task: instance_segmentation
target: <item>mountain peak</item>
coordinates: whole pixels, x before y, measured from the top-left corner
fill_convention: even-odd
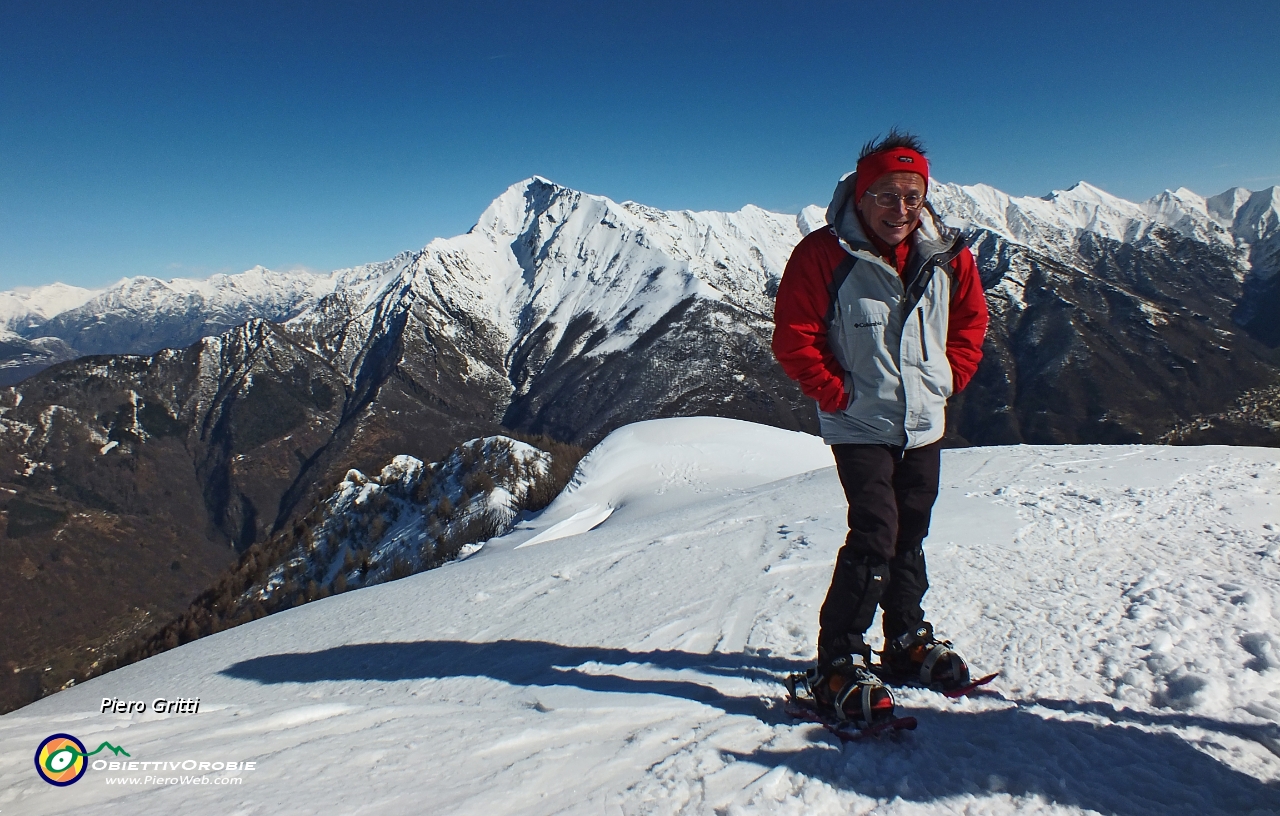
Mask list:
[[[1210,213],[1221,222],[1229,225],[1233,222],[1236,214],[1243,205],[1247,203],[1252,194],[1248,189],[1241,187],[1234,187],[1207,199],[1207,205]]]
[[[1065,190],[1053,191],[1043,199],[1048,201],[1066,200],[1124,208],[1137,206],[1132,203],[1111,194],[1085,181],[1081,180]]]
[[[542,176],[534,175],[511,185],[498,196],[481,215],[472,231],[479,231],[497,236],[515,236],[521,234],[527,225],[531,213],[544,211],[556,200],[566,195],[583,195],[576,191],[558,184]]]

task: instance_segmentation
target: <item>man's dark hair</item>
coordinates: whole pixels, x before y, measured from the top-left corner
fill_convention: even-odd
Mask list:
[[[859,154],[858,162],[870,155],[898,148],[907,148],[913,150],[922,155],[926,153],[922,140],[917,136],[905,130],[900,130],[895,126],[890,129],[887,135],[882,138],[870,140],[864,144]]]

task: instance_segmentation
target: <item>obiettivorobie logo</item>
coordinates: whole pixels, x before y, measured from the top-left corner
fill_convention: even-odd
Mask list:
[[[87,751],[85,745],[73,735],[60,733],[45,738],[38,747],[35,756],[36,769],[41,778],[54,786],[65,787],[79,781],[89,767],[96,771],[121,772],[152,772],[145,775],[107,775],[102,780],[109,785],[139,785],[152,786],[175,785],[240,785],[244,777],[231,774],[256,771],[257,760],[244,760],[199,761],[192,759],[134,761],[130,753],[123,748],[104,741],[94,751]],[[99,758],[88,763],[88,758],[108,749],[116,756],[130,758],[125,761]],[[187,771],[196,773],[167,776],[154,775],[160,771]]]
[[[69,734],[58,733],[45,738],[36,750],[35,761],[37,772],[44,781],[56,786],[68,786],[79,780],[88,768],[87,758],[109,748],[115,755],[131,756],[124,749],[104,741],[93,752],[86,752],[86,746],[77,738]]]

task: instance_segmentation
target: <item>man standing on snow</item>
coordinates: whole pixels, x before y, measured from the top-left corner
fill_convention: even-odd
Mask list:
[[[926,201],[930,169],[918,137],[893,129],[885,138],[864,145],[855,172],[842,177],[826,214],[828,226],[806,236],[792,253],[777,293],[772,350],[784,370],[818,406],[821,434],[832,450],[849,506],[847,538],[838,555],[831,584],[820,612],[817,666],[803,677],[816,703],[841,719],[872,720],[860,707],[873,699],[862,689],[878,685],[865,637],[878,605],[883,608],[885,646],[879,671],[892,680],[955,688],[968,682],[968,668],[947,642],[937,641],[920,604],[928,587],[923,547],[939,485],[940,452],[947,398],[964,388],[977,369],[989,317],[975,261],[958,232],[947,228]]]

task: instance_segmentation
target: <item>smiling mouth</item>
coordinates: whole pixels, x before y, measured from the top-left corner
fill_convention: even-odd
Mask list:
[[[904,220],[901,222],[896,223],[885,220],[881,222],[891,229],[898,229],[902,228],[906,226],[909,220]]]

